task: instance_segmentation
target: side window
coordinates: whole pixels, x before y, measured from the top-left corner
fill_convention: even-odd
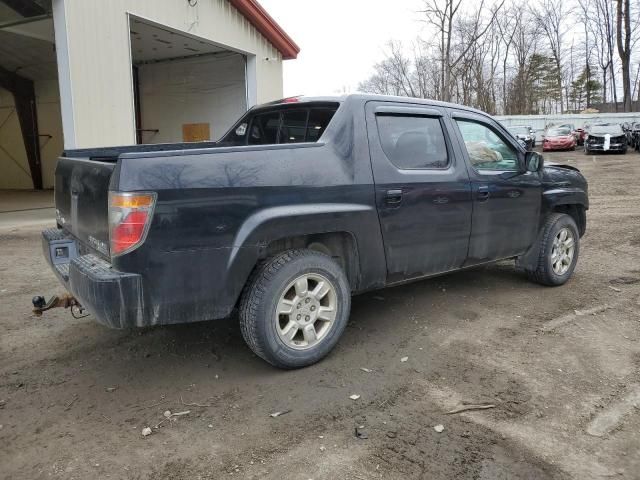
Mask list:
[[[317,142],[323,134],[336,112],[336,109],[324,108],[312,108],[310,111],[308,124],[306,142]]]
[[[518,167],[518,161],[517,152],[512,146],[507,143],[490,128],[484,124],[469,120],[456,119],[456,122],[462,135],[471,162],[474,168],[481,170],[517,171]]]
[[[284,111],[283,116],[282,125],[280,133],[279,143],[298,143],[305,142],[306,131],[308,114],[308,110],[293,110],[291,111]]]
[[[378,115],[376,119],[382,148],[389,160],[399,169],[439,169],[446,168],[449,163],[445,139],[439,118],[392,115]]]
[[[259,114],[253,117],[250,129],[248,143],[250,145],[267,145],[276,144],[278,140],[278,134],[280,123],[280,112],[268,112],[270,113]]]
[[[238,125],[237,125],[235,129],[228,133],[228,135],[223,139],[221,139],[220,143],[225,145],[245,145],[247,141],[248,123],[249,122],[245,121]]]

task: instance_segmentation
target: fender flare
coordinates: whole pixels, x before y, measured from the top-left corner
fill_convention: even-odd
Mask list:
[[[233,280],[230,284],[228,294],[237,301],[249,277],[269,243],[289,237],[341,232],[351,235],[356,249],[357,267],[361,273],[360,278],[365,277],[365,282],[382,284],[386,277],[386,265],[385,261],[373,262],[366,262],[366,258],[375,258],[384,259],[384,251],[379,230],[375,237],[371,233],[371,225],[379,226],[377,211],[374,205],[348,203],[315,203],[269,207],[256,211],[245,220],[236,233],[226,266],[228,278]]]

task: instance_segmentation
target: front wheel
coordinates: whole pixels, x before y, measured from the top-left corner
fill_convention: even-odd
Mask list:
[[[527,270],[528,276],[535,282],[549,286],[557,286],[565,284],[571,277],[576,266],[579,254],[580,238],[577,226],[572,217],[566,214],[560,214],[556,213],[549,216],[543,229],[537,264],[535,270]]]
[[[241,331],[246,342],[255,354],[278,368],[291,369],[304,367],[316,363],[327,355],[337,343],[346,326],[350,312],[351,290],[347,279],[342,269],[331,257],[315,251],[299,249],[286,251],[270,259],[255,272],[244,291],[239,310]]]

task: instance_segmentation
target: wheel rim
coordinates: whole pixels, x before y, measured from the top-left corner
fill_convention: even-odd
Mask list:
[[[314,347],[326,337],[334,325],[337,312],[337,295],[335,287],[326,277],[313,273],[302,275],[293,280],[283,291],[276,307],[275,322],[278,335],[282,342],[289,347],[298,350],[304,350]]]
[[[551,255],[551,262],[554,273],[558,275],[565,275],[571,266],[572,265],[575,252],[575,240],[573,232],[568,228],[565,227],[559,231],[554,240]]]

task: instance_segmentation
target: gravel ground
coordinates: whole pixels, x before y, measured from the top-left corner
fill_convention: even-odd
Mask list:
[[[14,479],[158,478],[181,479],[249,478],[254,479],[541,479],[640,478],[640,192],[640,154],[593,156],[569,152],[545,154],[545,159],[577,165],[589,179],[592,207],[575,278],[564,287],[550,289],[531,284],[507,262],[354,297],[352,319],[337,349],[323,362],[301,371],[278,372],[251,354],[242,340],[236,320],[133,331],[110,331],[89,319],[73,319],[64,311],[49,312],[40,320],[29,315],[32,295],[61,293],[61,288],[42,260],[38,225],[0,225],[0,330],[0,477]],[[463,403],[496,405],[491,409],[446,414]],[[164,411],[190,413],[165,419]],[[355,429],[360,426],[368,438],[356,438]],[[154,428],[150,437],[141,436],[143,427]],[[275,411],[290,411],[274,419],[268,415]]]

